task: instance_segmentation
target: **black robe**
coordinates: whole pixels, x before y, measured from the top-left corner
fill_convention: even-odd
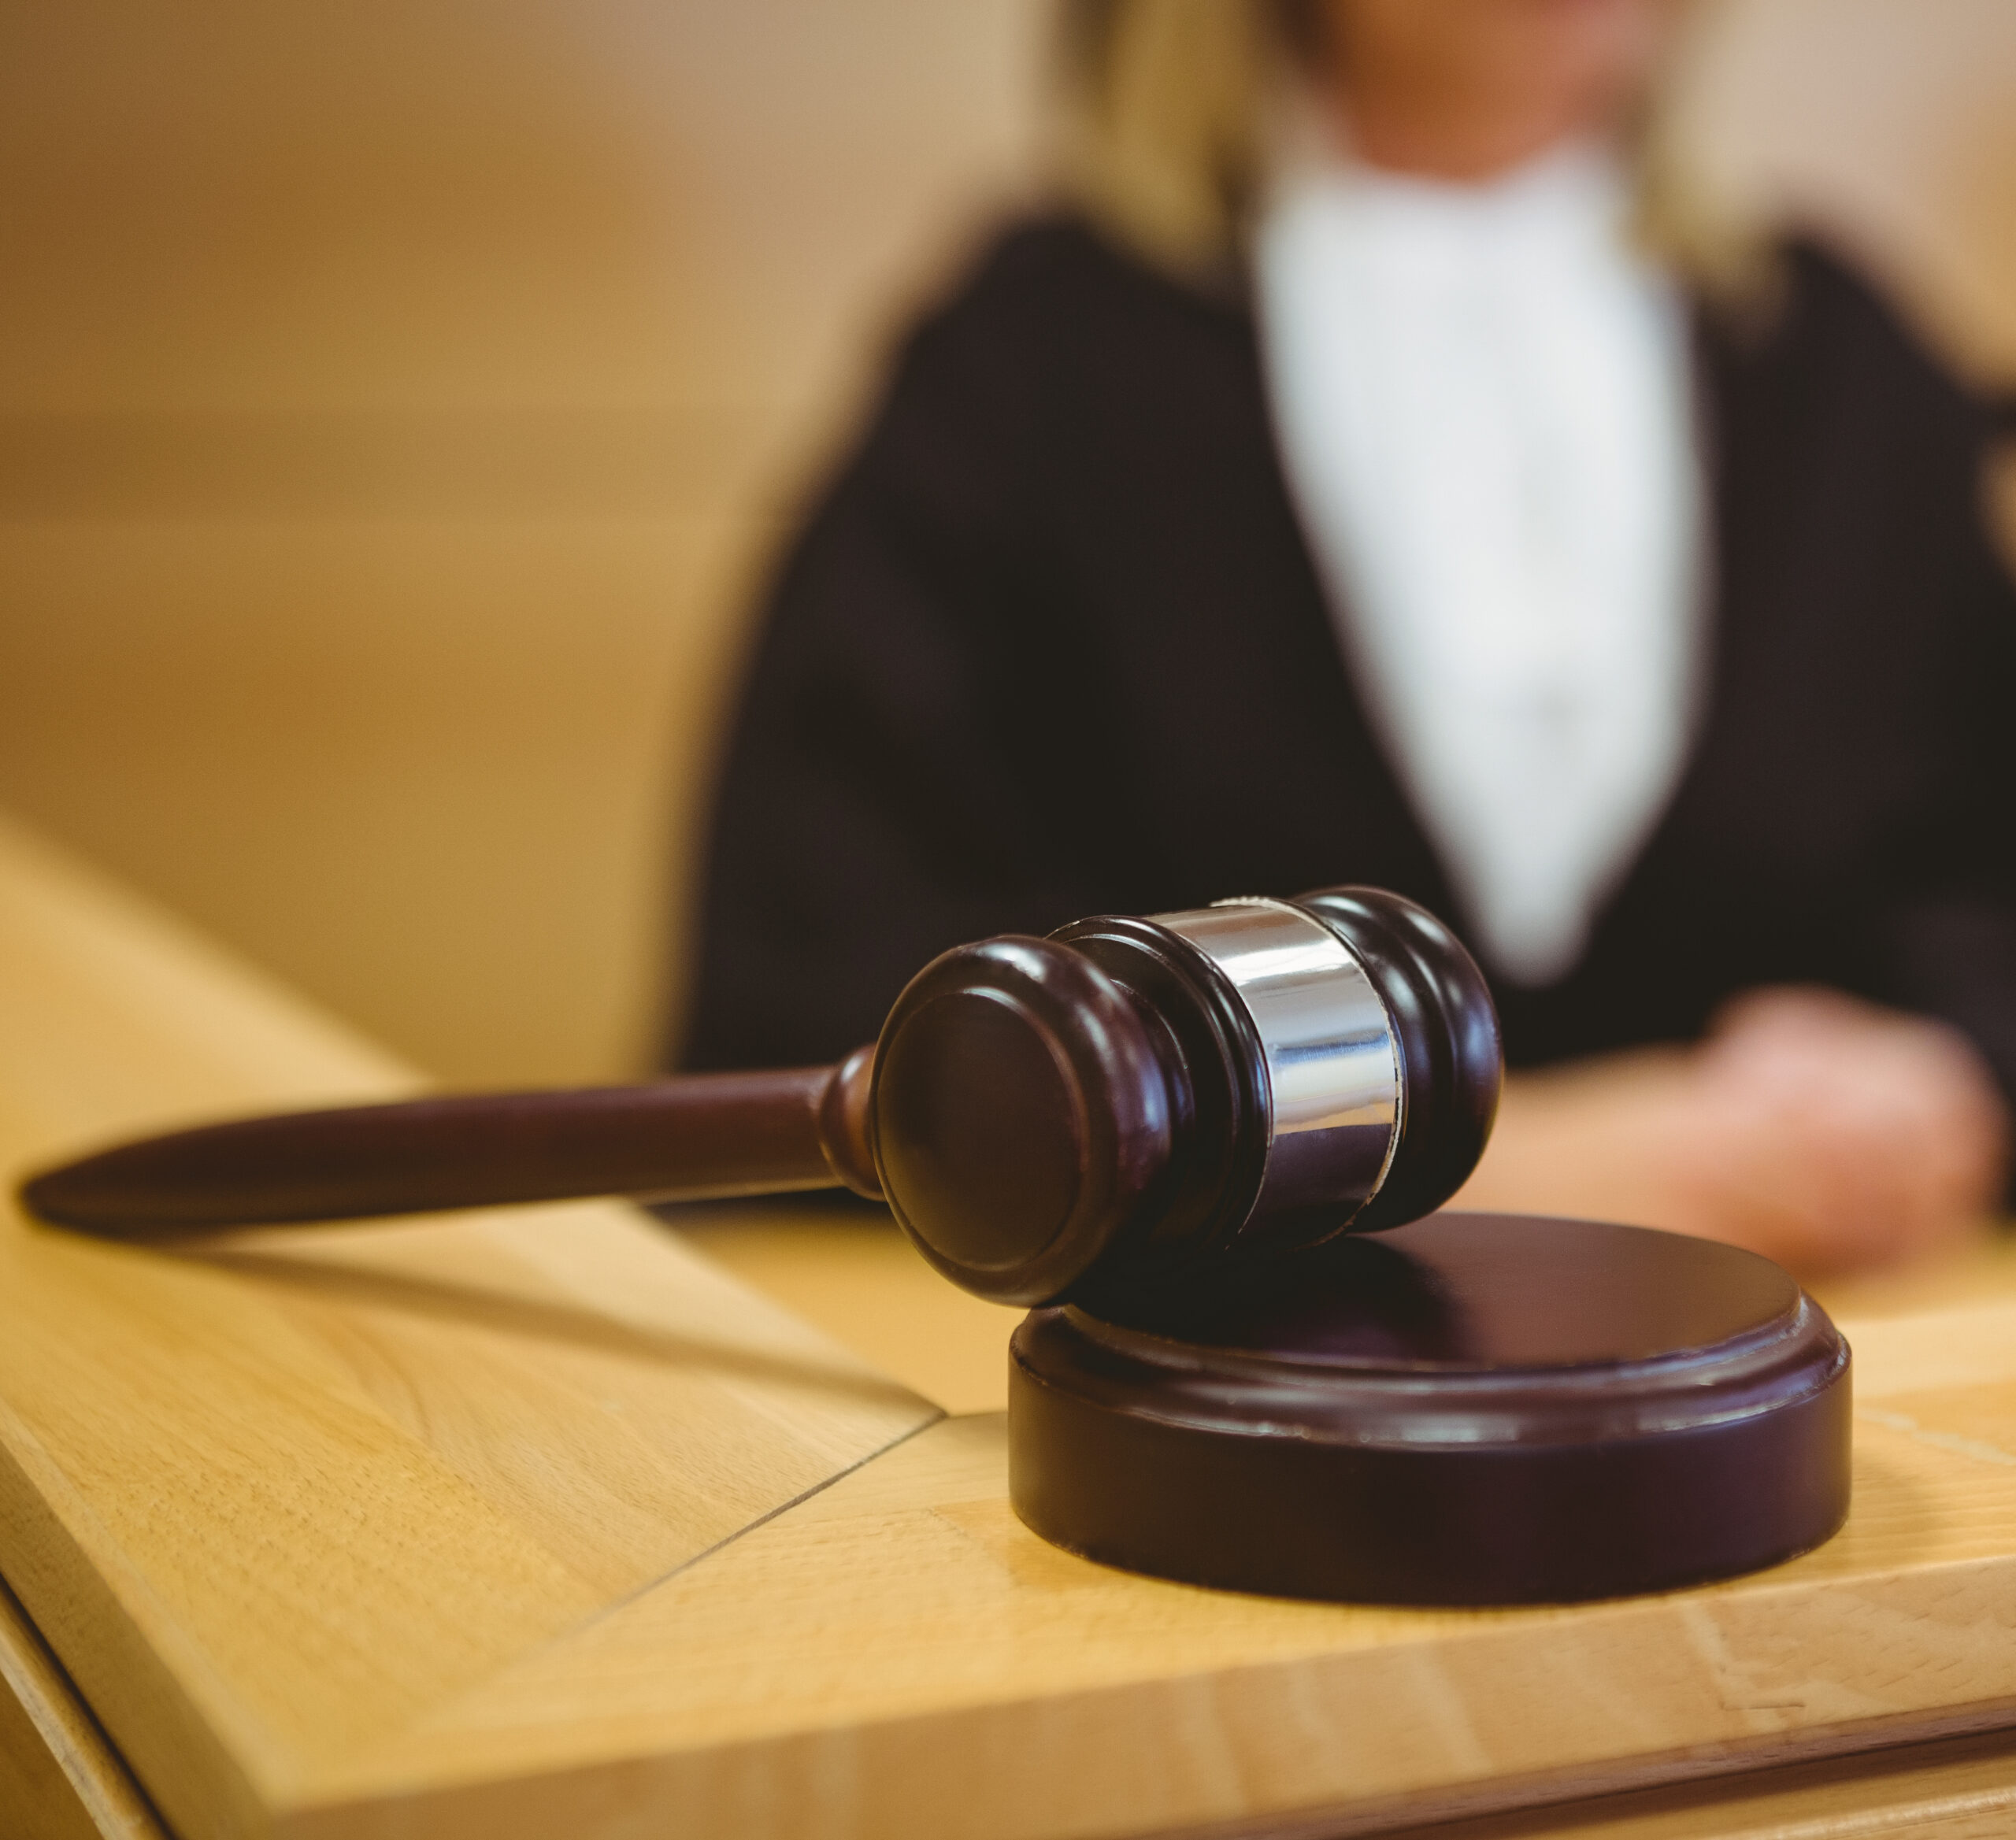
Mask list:
[[[705,865],[699,944],[679,1063],[692,1068],[824,1061],[871,1038],[903,982],[943,948],[999,931],[1043,931],[1091,912],[1151,913],[1351,881],[1395,889],[1464,926],[1444,871],[1372,734],[1281,473],[1251,313],[1152,272],[1071,220],[1014,228],[905,343],[881,408],[788,553],[773,590],[722,767]],[[1761,328],[1693,317],[1709,494],[1711,661],[1705,716],[1681,784],[1566,977],[1541,990],[1493,979],[1515,1066],[1694,1035],[1730,993],[1769,982],[1820,981],[1958,1023],[2016,1095],[2016,600],[1984,535],[1979,497],[1987,419],[1855,276],[1821,251],[1792,247],[1781,309]]]

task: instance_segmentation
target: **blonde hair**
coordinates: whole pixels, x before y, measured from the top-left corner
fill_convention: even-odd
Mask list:
[[[1058,177],[1066,198],[1111,235],[1154,264],[1200,285],[1225,285],[1243,270],[1251,230],[1266,178],[1271,122],[1319,44],[1316,0],[1061,0],[1058,40]],[[1758,227],[1708,194],[1690,168],[1671,114],[1655,98],[1644,108],[1632,135],[1636,170],[1636,235],[1640,245],[1709,295],[1731,305],[1755,302],[1768,288],[1772,267],[1767,240]]]

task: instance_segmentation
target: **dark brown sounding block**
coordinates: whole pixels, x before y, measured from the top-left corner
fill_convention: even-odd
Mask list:
[[[1349,1236],[1252,1272],[1217,1271],[1188,1287],[1035,1310],[1013,1337],[1010,1411],[1011,1500],[1025,1523],[1051,1542],[1115,1566],[1218,1587],[1329,1600],[1446,1605],[1565,1601],[1658,1590],[1749,1571],[1816,1546],[1840,1527],[1850,1500],[1850,1350],[1831,1322],[1786,1274],[1763,1258],[1718,1244],[1643,1229],[1538,1217],[1443,1213],[1379,1236]]]

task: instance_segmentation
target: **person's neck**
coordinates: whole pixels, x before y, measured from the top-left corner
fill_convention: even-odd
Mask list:
[[[1461,183],[1482,183],[1510,173],[1559,148],[1603,139],[1614,124],[1584,108],[1558,106],[1491,110],[1452,105],[1424,106],[1415,98],[1374,93],[1340,97],[1341,140],[1357,162],[1392,173]]]

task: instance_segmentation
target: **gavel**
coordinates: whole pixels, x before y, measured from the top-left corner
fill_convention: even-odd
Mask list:
[[[693,1075],[620,1087],[452,1096],[225,1122],[118,1146],[32,1177],[20,1190],[28,1209],[47,1222],[116,1239],[146,1240],[202,1231],[601,1195],[691,1200],[839,1187],[884,1201],[927,1260],[969,1291],[1002,1303],[1039,1305],[1402,1225],[1440,1208],[1471,1173],[1488,1137],[1503,1075],[1498,1020],[1482,974],[1451,931],[1413,902],[1372,888],[1340,887],[1287,900],[1249,898],[1156,916],[1086,918],[1043,937],[1002,936],[945,952],[902,990],[876,1041],[832,1067]]]
[[[47,1220],[118,1238],[605,1194],[689,1198],[839,1186],[883,1199],[928,1261],[970,1292],[1032,1309],[1009,1341],[1007,1495],[1026,1525],[1062,1548],[1126,1568],[1218,1587],[1351,1601],[1456,1604],[1554,1601],[1672,1588],[1767,1564],[1814,1546],[1841,1525],[1851,1494],[1850,1351],[1835,1327],[1784,1272],[1740,1249],[1627,1225],[1440,1210],[1473,1169],[1491,1129],[1503,1075],[1498,1019],[1479,968],[1440,920],[1388,893],[1347,887],[984,940],[936,957],[902,990],[876,1041],[833,1067],[705,1075],[587,1090],[450,1097],[218,1124],[111,1149],[28,1182],[27,1205]]]

